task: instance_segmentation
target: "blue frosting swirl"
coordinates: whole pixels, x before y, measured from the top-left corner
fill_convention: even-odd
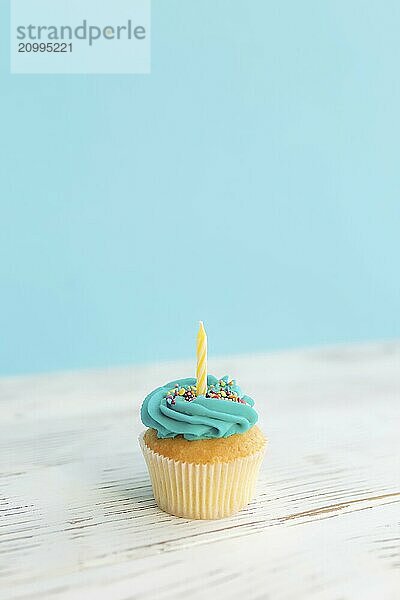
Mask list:
[[[198,396],[189,402],[177,396],[174,404],[169,403],[166,397],[169,390],[177,384],[181,387],[196,385],[196,378],[187,378],[170,382],[154,390],[145,398],[141,410],[141,420],[145,426],[155,429],[159,438],[173,438],[181,434],[188,441],[227,437],[239,433],[244,433],[257,422],[258,416],[253,407],[254,401],[249,397],[243,394],[234,381],[231,387],[246,404],[218,398],[211,398],[204,396]],[[207,380],[208,387],[212,385],[217,386],[220,380],[209,374]]]

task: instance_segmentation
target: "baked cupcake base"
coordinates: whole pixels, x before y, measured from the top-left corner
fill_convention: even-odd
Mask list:
[[[218,439],[189,442],[183,439],[158,439],[155,430],[148,430],[139,436],[139,442],[148,467],[155,498],[159,508],[168,513],[178,516],[193,519],[217,519],[230,516],[245,507],[253,497],[258,473],[265,452],[266,440],[261,432],[256,426],[245,433]]]

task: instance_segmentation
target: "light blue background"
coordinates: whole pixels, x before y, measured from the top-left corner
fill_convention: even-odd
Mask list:
[[[189,357],[193,354],[198,318],[206,321],[211,354],[243,353],[288,347],[393,337],[399,334],[399,274],[400,4],[395,1],[279,1],[252,0],[152,1],[152,74],[140,76],[21,76],[8,74],[8,4],[1,0],[1,116],[0,371],[5,374]]]

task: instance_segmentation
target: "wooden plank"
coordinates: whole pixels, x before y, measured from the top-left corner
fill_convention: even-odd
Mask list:
[[[187,521],[164,514],[155,507],[145,466],[135,439],[142,428],[137,415],[143,395],[158,384],[191,373],[194,365],[186,363],[0,379],[0,416],[2,427],[0,446],[0,585],[2,598],[118,599],[204,597],[205,590],[226,598],[330,598],[399,598],[400,528],[398,523],[400,492],[399,424],[400,420],[400,343],[392,343],[349,346],[257,356],[210,360],[210,367],[216,375],[233,374],[257,402],[262,425],[269,438],[268,453],[262,469],[256,500],[244,511],[225,521]]]

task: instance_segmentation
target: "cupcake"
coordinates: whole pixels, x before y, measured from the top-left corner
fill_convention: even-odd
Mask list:
[[[148,468],[156,501],[160,509],[173,515],[193,519],[216,519],[230,516],[245,507],[252,499],[259,470],[265,451],[266,439],[256,424],[258,416],[254,408],[254,401],[243,393],[235,381],[226,376],[219,379],[211,375],[207,376],[200,391],[199,377],[176,380],[156,389],[145,398],[141,410],[141,420],[148,429],[140,436],[139,440]]]

